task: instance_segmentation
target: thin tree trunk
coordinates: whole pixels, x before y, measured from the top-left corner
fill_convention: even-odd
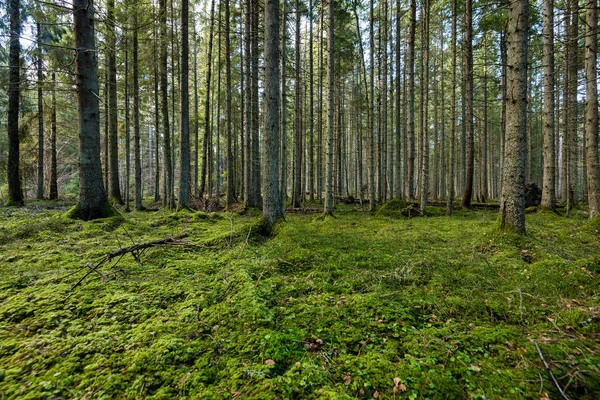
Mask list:
[[[327,161],[326,189],[324,213],[329,215],[333,214],[333,169],[334,113],[334,53],[334,4],[333,0],[329,0],[328,5],[328,21],[329,25],[328,36],[328,128],[327,151]]]
[[[171,145],[170,134],[168,93],[167,58],[167,11],[166,0],[159,0],[160,12],[161,17],[160,20],[161,51],[160,62],[160,71],[162,107],[163,137],[164,179],[165,187],[163,205],[171,209],[175,207],[174,200],[174,195],[172,190],[173,174],[171,154]]]
[[[205,192],[207,176],[207,169],[209,166],[209,151],[213,151],[209,147],[209,143],[211,134],[210,107],[212,60],[213,39],[214,31],[214,16],[215,0],[211,0],[210,22],[210,26],[208,42],[207,70],[206,81],[205,113],[204,116],[204,129],[203,148],[202,163],[199,196],[202,198]]]
[[[408,147],[407,197],[409,201],[414,200],[414,182],[415,142],[415,70],[414,66],[415,62],[415,50],[416,28],[416,0],[410,0],[410,27],[409,38],[408,61]]]
[[[300,1],[296,0],[295,9],[295,29],[296,33],[295,40],[295,100],[294,131],[294,158],[293,181],[292,203],[295,208],[299,208],[301,204],[302,194],[302,187],[301,183],[302,175],[302,146],[301,142],[302,138],[301,127],[301,106],[302,102],[301,95],[301,86],[300,77],[301,61],[300,48],[301,44],[300,39]]]
[[[429,169],[429,157],[428,114],[429,82],[429,21],[430,15],[429,0],[424,0],[423,11],[423,51],[423,66],[421,87],[422,93],[421,100],[422,106],[421,129],[422,145],[421,149],[422,153],[420,203],[420,211],[422,215],[425,215],[428,197]]]
[[[373,2],[370,2],[370,46],[369,50],[370,56],[370,82],[369,127],[369,206],[369,210],[373,212],[376,206],[375,167],[376,169],[375,160],[375,108],[374,101],[375,71],[374,64],[375,66],[374,55],[375,51],[374,38],[375,34],[374,33],[374,7]]]
[[[118,131],[117,106],[117,91],[116,42],[116,36],[114,20],[114,12],[115,4],[114,0],[107,1],[107,39],[108,77],[108,125],[109,155],[109,163],[106,167],[109,172],[109,200],[114,203],[122,204],[123,200],[121,195],[119,177]]]
[[[129,56],[128,41],[126,38],[125,43],[125,69],[124,73],[125,101],[125,165],[126,163],[124,195],[125,207],[126,211],[129,211],[130,195],[130,167],[131,153],[130,142],[131,144],[130,135],[131,131],[130,116],[130,98],[129,75]]]
[[[586,122],[585,135],[587,171],[588,201],[590,218],[596,218],[600,216],[600,163],[598,151],[598,104],[597,81],[597,53],[598,19],[597,0],[588,0],[586,7],[586,25],[585,56],[586,82]]]
[[[139,65],[138,36],[139,32],[138,23],[138,14],[136,9],[134,13],[133,50],[133,63],[132,67],[133,81],[133,99],[134,121],[134,158],[135,180],[135,190],[136,194],[135,201],[135,206],[136,210],[143,210],[142,199],[142,186],[141,163],[141,149],[140,126],[140,105],[139,82]]]
[[[50,148],[51,158],[49,178],[49,199],[54,200],[58,198],[57,173],[57,149],[56,145],[57,141],[57,136],[56,95],[56,80],[55,73],[52,71],[52,99],[51,122],[51,135]]]
[[[446,215],[451,216],[453,211],[455,176],[455,144],[456,140],[457,116],[456,106],[457,100],[456,91],[457,79],[456,75],[457,69],[457,0],[452,0],[452,12],[451,35],[452,57],[451,90],[451,112],[450,131],[448,157],[447,172],[447,204]]]
[[[287,193],[287,88],[286,67],[287,25],[287,0],[283,0],[283,16],[281,24],[282,35],[281,44],[281,131],[280,142],[281,140],[280,169],[279,175],[280,181],[280,203],[283,213],[285,206],[285,200]]]
[[[401,50],[400,46],[401,40],[401,5],[400,0],[396,0],[396,31],[395,54],[395,59],[396,79],[395,77],[396,113],[395,127],[396,145],[395,176],[396,177],[395,190],[395,199],[401,199],[402,195],[401,153],[401,147],[406,146],[401,140],[402,132],[401,117],[401,94],[400,65]]]
[[[543,37],[544,41],[543,54],[544,78],[544,98],[543,111],[544,147],[543,184],[541,206],[554,210],[556,201],[555,190],[555,133],[554,116],[555,108],[554,97],[555,83],[554,60],[554,7],[553,0],[543,0]]]
[[[308,170],[309,184],[309,200],[314,201],[315,180],[314,161],[314,90],[313,67],[314,60],[313,59],[313,17],[314,19],[313,10],[313,0],[309,0],[309,76],[309,92],[310,90],[309,99],[309,124],[310,128],[309,139],[309,166]]]
[[[37,191],[36,198],[39,200],[43,200],[44,196],[44,120],[43,97],[43,91],[42,87],[43,77],[43,70],[41,42],[42,41],[40,24],[37,23],[38,44],[37,52],[38,50],[37,59],[37,73],[38,117],[38,149],[37,172]]]
[[[474,160],[474,128],[473,105],[473,50],[472,45],[473,29],[472,0],[466,0],[465,4],[465,91],[466,121],[464,121],[466,128],[466,171],[466,180],[462,203],[463,208],[470,208],[473,190]]]
[[[234,173],[234,167],[232,149],[232,107],[231,78],[231,51],[230,28],[230,4],[229,0],[225,0],[225,46],[226,68],[226,125],[227,147],[227,188],[226,207],[228,208],[232,206],[235,198]],[[274,163],[277,167],[277,162]],[[277,78],[275,81],[278,82]]]

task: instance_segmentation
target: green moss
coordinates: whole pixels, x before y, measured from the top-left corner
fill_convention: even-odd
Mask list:
[[[290,215],[269,234],[260,216],[220,213],[218,219],[206,214],[159,210],[152,213],[133,211],[119,222],[115,217],[86,222],[64,218],[64,203],[54,209],[30,208],[0,208],[0,212],[0,278],[0,382],[6,398],[84,397],[89,392],[98,397],[149,398],[374,398],[473,398],[508,399],[539,398],[540,390],[555,398],[557,389],[546,379],[540,384],[539,374],[546,374],[531,340],[538,341],[559,379],[572,379],[566,393],[573,398],[597,398],[600,394],[600,325],[595,320],[584,326],[600,306],[597,289],[600,284],[600,256],[596,233],[583,213],[567,219],[541,212],[527,215],[529,237],[494,230],[497,211],[456,211],[452,218],[391,219],[386,216],[360,212],[342,213],[314,224],[311,215]],[[84,275],[83,266],[120,247],[176,235],[189,232],[188,245],[148,249],[138,262],[129,256],[101,269],[110,279],[105,285],[93,274],[71,293],[67,290]]]

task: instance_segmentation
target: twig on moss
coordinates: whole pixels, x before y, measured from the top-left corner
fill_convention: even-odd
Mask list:
[[[561,395],[563,399],[567,400],[571,400],[570,399],[564,392],[562,388],[555,377],[548,363],[547,362],[539,345],[535,340],[534,343],[541,359],[544,364],[545,367],[553,381],[556,387]]]
[[[102,279],[105,284],[108,279],[106,275],[99,270],[104,263],[117,259],[112,266],[114,268],[126,254],[131,254],[138,263],[140,263],[140,258],[144,251],[151,247],[187,244],[180,240],[188,236],[187,234],[177,236],[138,244],[124,248],[121,248],[104,256],[98,260],[95,265],[91,263],[87,263],[83,266],[90,269],[87,273],[76,282],[69,290],[70,293],[83,282],[88,276],[94,272],[98,274]]]

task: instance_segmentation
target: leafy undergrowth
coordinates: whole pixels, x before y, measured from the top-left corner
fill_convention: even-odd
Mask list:
[[[250,398],[257,399],[430,398],[555,398],[559,394],[534,347],[537,341],[559,382],[571,398],[599,398],[600,394],[600,235],[597,224],[588,224],[583,211],[574,211],[569,219],[542,211],[527,215],[528,238],[495,232],[496,211],[458,212],[451,218],[442,216],[401,219],[358,212],[339,213],[322,221],[311,215],[287,215],[271,238],[263,238],[256,213],[214,215],[184,211],[136,212],[93,222],[74,221],[63,216],[69,205],[57,203],[55,209],[36,203],[26,209],[1,209],[0,229],[0,396],[7,398]],[[188,245],[149,249],[138,264],[129,254],[116,265],[103,265],[107,283],[94,273],[71,292],[70,288],[83,276],[85,265],[120,247],[187,233]]]

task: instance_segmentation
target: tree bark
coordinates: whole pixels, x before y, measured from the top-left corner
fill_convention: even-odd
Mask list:
[[[38,106],[38,149],[37,172],[37,189],[36,198],[39,200],[43,200],[44,196],[44,119],[43,96],[42,81],[43,83],[43,73],[42,52],[41,43],[42,41],[40,24],[37,23],[38,44],[37,53],[37,92],[38,98],[37,97]]]
[[[554,7],[553,0],[543,0],[543,38],[544,42],[543,49],[544,83],[543,123],[544,137],[543,183],[541,206],[554,210],[556,201],[555,190],[555,159],[556,155],[555,148],[555,133],[554,116],[555,108],[554,97],[555,83],[554,60]]]
[[[457,78],[456,79],[457,64],[457,0],[452,0],[451,46],[452,46],[451,101],[451,113],[450,130],[447,172],[447,202],[446,215],[451,216],[453,211],[455,176],[455,150],[457,119],[456,103],[457,101],[456,90]]]
[[[279,5],[279,0],[265,0],[265,7],[265,85],[265,107],[263,145],[264,152],[263,175],[263,188],[264,192],[263,203],[263,215],[271,225],[283,215],[283,207],[281,203],[282,199],[279,188],[279,161],[280,139],[279,135],[280,125],[280,94],[279,90],[280,86],[279,31],[280,26]]]
[[[234,166],[232,150],[232,103],[231,80],[231,50],[230,27],[230,4],[229,0],[225,0],[225,46],[226,68],[226,118],[227,156],[226,162],[227,172],[227,184],[226,207],[228,208],[233,205],[235,196],[234,175]],[[278,161],[273,161],[277,167],[278,165]],[[278,82],[278,78],[274,81]]]
[[[49,193],[48,197],[50,200],[54,200],[58,198],[57,171],[57,146],[56,148],[57,138],[56,99],[56,80],[55,73],[52,71],[52,99],[51,122],[51,130],[50,151],[51,157],[49,177]]]
[[[586,25],[585,56],[586,82],[586,126],[585,135],[587,171],[588,198],[590,218],[595,218],[600,216],[600,163],[598,151],[598,104],[597,81],[597,47],[598,25],[598,9],[597,0],[588,0],[586,8]]]
[[[416,0],[410,0],[410,22],[408,60],[408,124],[407,131],[408,141],[407,186],[406,195],[409,201],[414,200],[414,178],[415,146],[415,70],[414,66],[415,62],[416,17]]]
[[[190,152],[189,129],[189,30],[188,24],[189,18],[189,0],[181,0],[181,68],[180,91],[181,98],[180,111],[180,164],[178,206],[180,208],[189,208],[190,171]],[[226,6],[228,10],[228,2]]]
[[[167,60],[168,43],[167,30],[167,9],[166,0],[159,0],[160,14],[160,29],[161,45],[160,68],[161,102],[162,111],[163,133],[164,181],[165,188],[164,192],[163,205],[170,209],[174,209],[174,194],[172,190],[173,175],[171,153],[170,127],[169,118]]]
[[[139,50],[138,37],[139,33],[137,8],[134,12],[133,49],[132,71],[133,77],[133,99],[134,121],[134,161],[135,183],[135,206],[136,210],[143,210],[142,199],[142,186],[141,163],[141,148],[140,125],[140,104],[139,81]]]
[[[20,0],[10,0],[9,4],[10,20],[9,78],[7,123],[8,139],[9,144],[8,155],[8,166],[7,164],[9,195],[7,205],[24,206],[24,199],[21,184],[19,162],[20,164],[19,116],[20,78],[20,44],[19,40],[21,29],[20,4]]]
[[[118,131],[117,108],[117,89],[116,44],[114,16],[115,0],[109,0],[107,3],[107,27],[108,31],[106,37],[107,41],[108,77],[108,129],[109,151],[109,165],[106,166],[109,172],[109,200],[114,203],[122,204],[123,200],[121,195],[119,177]]]
[[[528,0],[516,0],[509,4],[508,29],[508,50],[507,93],[506,148],[503,185],[500,208],[502,229],[511,229],[525,235],[525,174],[526,164],[525,155],[527,120],[527,99],[528,11]]]
[[[74,0],[73,5],[75,46],[77,51],[76,64],[76,77],[78,99],[79,141],[79,174],[80,178],[79,197],[79,216],[85,220],[106,217],[106,194],[102,178],[102,168],[100,160],[100,133],[98,87],[98,78],[96,70],[96,51],[94,31],[94,20],[92,0]]]
[[[211,83],[212,61],[213,40],[214,30],[214,16],[215,0],[211,0],[210,23],[208,42],[207,69],[206,82],[204,125],[203,152],[201,172],[199,196],[202,198],[205,192],[207,175],[207,168],[210,168],[209,159],[209,151],[213,151],[209,147],[209,143],[211,135],[210,107]],[[246,59],[248,56],[246,53]]]
[[[429,159],[428,110],[429,88],[429,21],[430,15],[429,0],[424,0],[423,9],[423,42],[422,40],[423,52],[422,58],[423,66],[421,88],[421,105],[422,115],[421,120],[422,154],[421,175],[420,206],[420,213],[425,216],[429,187]]]
[[[374,30],[374,6],[372,0],[370,3],[370,44],[369,48],[370,58],[370,82],[369,127],[369,209],[371,212],[375,211],[376,205],[376,194],[375,171],[376,166],[375,157],[375,106],[374,102],[375,84],[375,60],[374,56],[375,50],[375,46],[374,41],[375,37]]]
[[[326,189],[324,213],[329,215],[333,214],[333,174],[334,118],[334,30],[334,0],[328,0],[328,21],[329,25],[328,34],[328,127],[327,150],[327,169],[325,191]]]
[[[466,0],[465,4],[465,94],[466,118],[465,124],[466,128],[466,177],[465,187],[463,196],[462,205],[465,208],[469,208],[471,203],[473,188],[474,160],[474,128],[473,105],[473,50],[472,45],[473,29],[472,0]]]

